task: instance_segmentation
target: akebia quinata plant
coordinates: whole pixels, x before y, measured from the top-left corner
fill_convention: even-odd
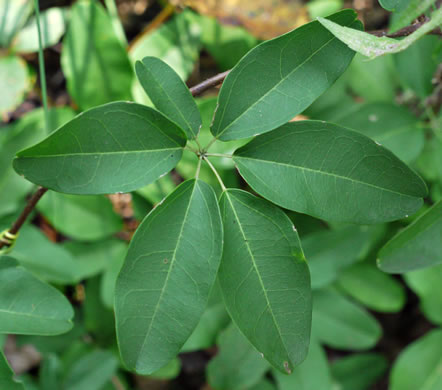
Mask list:
[[[183,182],[145,217],[131,241],[128,253],[116,284],[115,297],[116,328],[121,357],[127,368],[142,374],[151,374],[165,365],[177,355],[199,322],[215,284],[219,284],[229,316],[250,342],[274,368],[288,375],[306,358],[310,343],[312,303],[309,269],[296,228],[283,209],[292,210],[329,221],[365,225],[392,221],[410,216],[421,208],[428,189],[421,178],[389,150],[361,133],[336,124],[309,120],[291,122],[335,82],[349,66],[355,52],[338,39],[316,20],[278,38],[260,44],[246,55],[227,76],[220,91],[211,129],[213,141],[202,146],[198,135],[203,121],[188,87],[170,67],[157,58],[147,57],[136,63],[136,75],[155,108],[129,102],[116,102],[90,109],[56,130],[40,143],[18,153],[14,161],[14,169],[30,181],[54,191],[71,194],[107,194],[132,191],[154,181],[174,168],[186,150],[193,151],[198,162],[194,179]],[[254,192],[226,188],[212,161],[220,157],[232,159],[242,177]],[[353,10],[344,10],[327,18],[340,26],[361,30],[362,26]],[[215,143],[250,138],[248,142],[230,155],[210,153]],[[213,188],[199,177],[201,164],[208,164],[219,181],[222,192],[218,199]],[[387,269],[397,269],[400,259],[391,259],[391,248],[385,247],[379,262]],[[431,224],[431,217],[424,215],[415,224]],[[396,236],[390,247],[401,245],[401,238]]]

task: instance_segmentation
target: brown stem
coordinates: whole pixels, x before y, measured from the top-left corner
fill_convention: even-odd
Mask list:
[[[202,82],[191,88],[190,87],[190,91],[194,97],[202,94],[205,91],[223,82],[225,78],[226,78],[230,71],[229,69],[228,71],[218,74]]]
[[[37,203],[43,195],[47,192],[48,188],[39,187],[35,193],[31,196],[22,212],[17,219],[12,225],[10,229],[9,228],[9,233],[13,235],[17,234],[31,213],[34,209]],[[0,249],[7,245],[4,241],[0,241]]]

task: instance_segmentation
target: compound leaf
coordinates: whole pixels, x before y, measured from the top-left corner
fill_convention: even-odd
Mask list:
[[[74,314],[72,307],[66,298],[58,290],[51,286],[46,284],[35,277],[18,264],[16,260],[10,257],[2,256],[0,259],[0,333],[44,335],[54,335],[64,333],[72,328],[72,318]]]
[[[79,115],[38,144],[19,153],[14,161],[14,169],[30,181],[59,192],[75,194],[99,194],[131,191],[149,183],[171,170],[180,160],[185,140],[182,130],[159,113],[152,109],[138,104],[122,102],[116,102],[97,107]]]
[[[225,245],[219,273],[219,279],[227,309],[238,327],[255,347],[274,367],[285,373],[290,373],[295,365],[300,363],[305,358],[308,349],[311,319],[311,299],[309,271],[294,227],[288,217],[277,207],[244,191],[229,189],[223,193],[220,202],[224,227]]]
[[[442,262],[442,200],[441,200],[395,236],[381,249],[378,255],[378,265],[381,270],[385,272],[396,273],[401,273],[432,266]]]
[[[158,58],[152,57],[145,57],[142,61],[137,61],[135,65],[136,73],[141,85],[158,110],[183,129],[186,134],[188,139],[193,139],[197,137],[202,123],[201,117],[197,105],[188,88],[183,81],[173,69],[167,64]]]
[[[259,45],[246,55],[230,73],[223,84],[218,101],[219,105],[212,128],[212,134],[222,141],[245,138],[270,131],[287,122],[306,108],[327,89],[345,70],[355,54],[345,46],[317,22],[312,22],[284,35]],[[333,21],[346,26],[360,27],[360,22],[356,20],[356,13],[350,10],[346,10],[329,17]]]
[[[146,217],[133,237],[124,265],[117,280],[115,295],[115,305],[118,337],[121,355],[128,368],[143,374],[151,374],[167,364],[179,351],[197,325],[206,306],[211,288],[214,283],[222,252],[222,231],[221,220],[214,192],[208,185],[201,181],[190,180],[183,183]]]
[[[254,190],[271,201],[283,207],[323,219],[361,224],[370,224],[394,220],[414,213],[420,208],[423,202],[421,198],[427,195],[426,186],[422,179],[389,151],[363,135],[345,128],[332,124],[318,121],[301,121],[287,124],[270,133],[259,136],[235,152],[234,159],[241,174]]]

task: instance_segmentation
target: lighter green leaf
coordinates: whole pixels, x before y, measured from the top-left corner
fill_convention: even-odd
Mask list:
[[[436,324],[442,325],[442,264],[441,264],[412,272],[405,273],[404,277],[407,284],[420,298],[420,307],[425,316],[431,321]]]
[[[230,73],[224,82],[220,92],[218,101],[219,105],[212,128],[213,135],[223,141],[250,137],[262,133],[270,131],[287,122],[306,108],[327,89],[345,70],[353,57],[354,53],[333,37],[317,22],[312,22],[282,36],[263,43],[247,54]],[[346,10],[329,17],[342,25],[360,26],[354,11]]]
[[[8,362],[4,356],[2,348],[0,348],[0,389],[11,390],[25,390],[24,386],[20,383],[14,380],[14,373],[10,367]]]
[[[65,8],[57,8],[53,7],[45,11],[40,14],[40,23],[41,29],[42,47],[45,48],[55,45],[60,39],[65,32],[67,20],[67,13]],[[37,52],[39,48],[37,24],[37,20],[34,16],[23,29],[21,29],[15,38],[12,43],[12,48],[16,51],[23,53]]]
[[[363,309],[342,295],[332,289],[323,289],[314,292],[313,297],[313,315],[312,324],[313,332],[319,341],[333,348],[348,350],[363,350],[373,347],[377,342],[381,336],[382,330],[376,319]]]
[[[115,102],[87,111],[60,128],[40,143],[19,153],[14,161],[14,169],[31,181],[56,191],[75,194],[96,194],[122,192],[128,192],[147,184],[171,170],[180,159],[185,141],[183,132],[175,125],[153,109],[133,103]]]
[[[431,14],[431,20],[411,34],[401,40],[397,40],[386,37],[377,37],[371,34],[350,28],[342,26],[329,20],[322,18],[318,18],[319,22],[350,48],[372,59],[390,53],[397,53],[406,49],[411,45],[430,31],[442,24],[442,9],[439,9]]]
[[[201,117],[197,106],[188,88],[183,81],[173,69],[159,58],[153,57],[146,57],[136,62],[135,67],[137,76],[143,88],[154,104],[157,109],[168,118],[179,126],[185,133],[188,139],[196,138],[202,123]]]
[[[358,133],[330,123],[315,121],[301,121],[288,124],[268,134],[261,135],[235,152],[234,159],[241,174],[254,190],[271,201],[283,207],[323,219],[361,224],[370,224],[394,220],[414,213],[420,208],[423,202],[421,198],[427,195],[426,186],[422,179],[389,151],[368,138]]]
[[[208,381],[211,387],[216,390],[239,390],[246,389],[258,383],[265,373],[269,368],[267,361],[262,357],[243,335],[233,323],[226,330],[222,332],[219,338],[219,352],[216,357],[211,360],[207,367],[207,373]]]
[[[442,388],[442,329],[435,329],[411,344],[400,354],[393,367],[390,377],[390,390],[438,390]]]
[[[397,9],[397,13],[392,16],[392,21],[390,27],[390,32],[395,32],[406,26],[410,24],[421,15],[425,13],[432,5],[436,3],[436,0],[408,0],[406,1],[402,0],[401,7]]]
[[[339,276],[338,281],[338,285],[348,294],[369,308],[381,312],[397,312],[402,308],[406,300],[405,291],[401,283],[392,277],[378,270],[374,264],[365,262],[360,264],[356,264],[342,271]]]
[[[0,47],[7,48],[15,35],[25,23],[32,10],[33,3],[32,0],[0,0]]]
[[[75,363],[66,377],[64,384],[63,389],[68,390],[101,390],[103,386],[116,372],[118,365],[118,361],[114,355],[109,351],[96,350],[84,356]]]
[[[124,262],[124,258],[127,252],[127,245],[121,241],[111,241],[114,242],[110,258],[107,259],[107,266],[101,280],[100,291],[101,300],[106,307],[110,308],[114,308],[114,296],[116,281],[119,273],[122,267]]]
[[[180,372],[181,368],[181,363],[180,359],[177,357],[173,359],[169,362],[169,363],[157,371],[150,375],[148,376],[151,378],[164,380],[169,379],[169,380],[174,378],[178,376]]]
[[[210,291],[214,283],[222,252],[222,226],[215,195],[211,187],[201,181],[190,180],[183,183],[147,216],[134,235],[123,267],[118,278],[115,293],[115,305],[118,337],[121,356],[128,368],[143,374],[151,374],[169,362],[179,351],[196,326],[206,306]]]
[[[109,199],[101,195],[81,196],[62,194],[50,191],[39,202],[37,208],[43,214],[56,230],[73,239],[83,241],[95,241],[106,238],[123,229],[123,222],[121,218],[113,209],[112,203]]]
[[[420,154],[424,146],[425,136],[423,129],[419,127],[418,120],[410,111],[403,107],[392,104],[385,103],[362,104],[354,110],[344,116],[339,117],[334,123],[353,129],[371,138],[391,151],[404,162],[409,163],[415,160]]]
[[[368,353],[364,354],[353,354],[347,357],[344,357],[334,361],[331,367],[331,372],[334,379],[338,382],[339,390],[367,390],[384,374],[388,367],[388,362],[383,355],[372,353]]]
[[[63,48],[61,56],[61,64],[63,72],[67,80],[67,87],[70,94],[80,108],[84,110],[106,103],[117,100],[129,100],[131,96],[130,90],[133,77],[133,71],[126,51],[114,31],[110,17],[98,1],[90,0],[84,0],[75,3],[72,7],[70,23],[63,42]]]
[[[311,319],[311,300],[309,271],[304,257],[296,230],[289,219],[281,210],[270,203],[241,190],[226,190],[220,200],[224,228],[225,242],[223,256],[219,272],[219,279],[228,312],[239,328],[254,346],[271,364],[282,372],[288,373],[305,358],[308,349]]]
[[[21,57],[10,55],[8,56],[0,57],[0,89],[2,92],[0,95],[0,116],[14,110],[17,106],[21,104],[25,97],[25,95],[31,88],[33,81],[29,73],[27,64]]]
[[[385,272],[396,273],[401,273],[442,263],[442,200],[441,200],[395,236],[381,249],[378,255],[378,265],[381,270]]]
[[[275,378],[278,386],[278,390],[332,390],[332,385],[329,368],[325,352],[318,342],[314,339],[312,339],[307,357],[304,362],[294,369],[293,373],[289,376],[281,374],[280,372],[274,372]]]
[[[10,257],[2,256],[0,259],[0,333],[25,334],[52,335],[64,333],[72,328],[72,318],[74,314],[73,310],[68,300],[58,290],[51,286],[44,283],[29,273],[22,267],[18,265],[17,261]]]
[[[379,0],[379,2],[383,8],[389,11],[391,11],[393,12],[403,8],[410,0]]]

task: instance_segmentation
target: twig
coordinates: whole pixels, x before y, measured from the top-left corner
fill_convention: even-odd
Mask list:
[[[37,203],[43,195],[47,192],[48,188],[39,187],[37,191],[31,196],[22,212],[15,222],[12,225],[8,232],[11,235],[16,235],[19,231],[27,219],[34,209]],[[0,241],[0,249],[7,245],[5,241]]]
[[[367,33],[380,37],[386,37],[393,38],[404,37],[412,34],[413,33],[425,24],[428,22],[426,21],[422,22],[418,22],[414,24],[405,27],[392,34],[388,34],[388,32],[380,30],[381,31],[370,31]],[[442,32],[441,28],[437,28],[428,33],[429,34],[442,36]]]
[[[202,94],[205,91],[217,85],[222,83],[229,73],[230,71],[229,69],[228,71],[218,74],[202,82],[191,88],[190,87],[190,91],[194,97]]]

